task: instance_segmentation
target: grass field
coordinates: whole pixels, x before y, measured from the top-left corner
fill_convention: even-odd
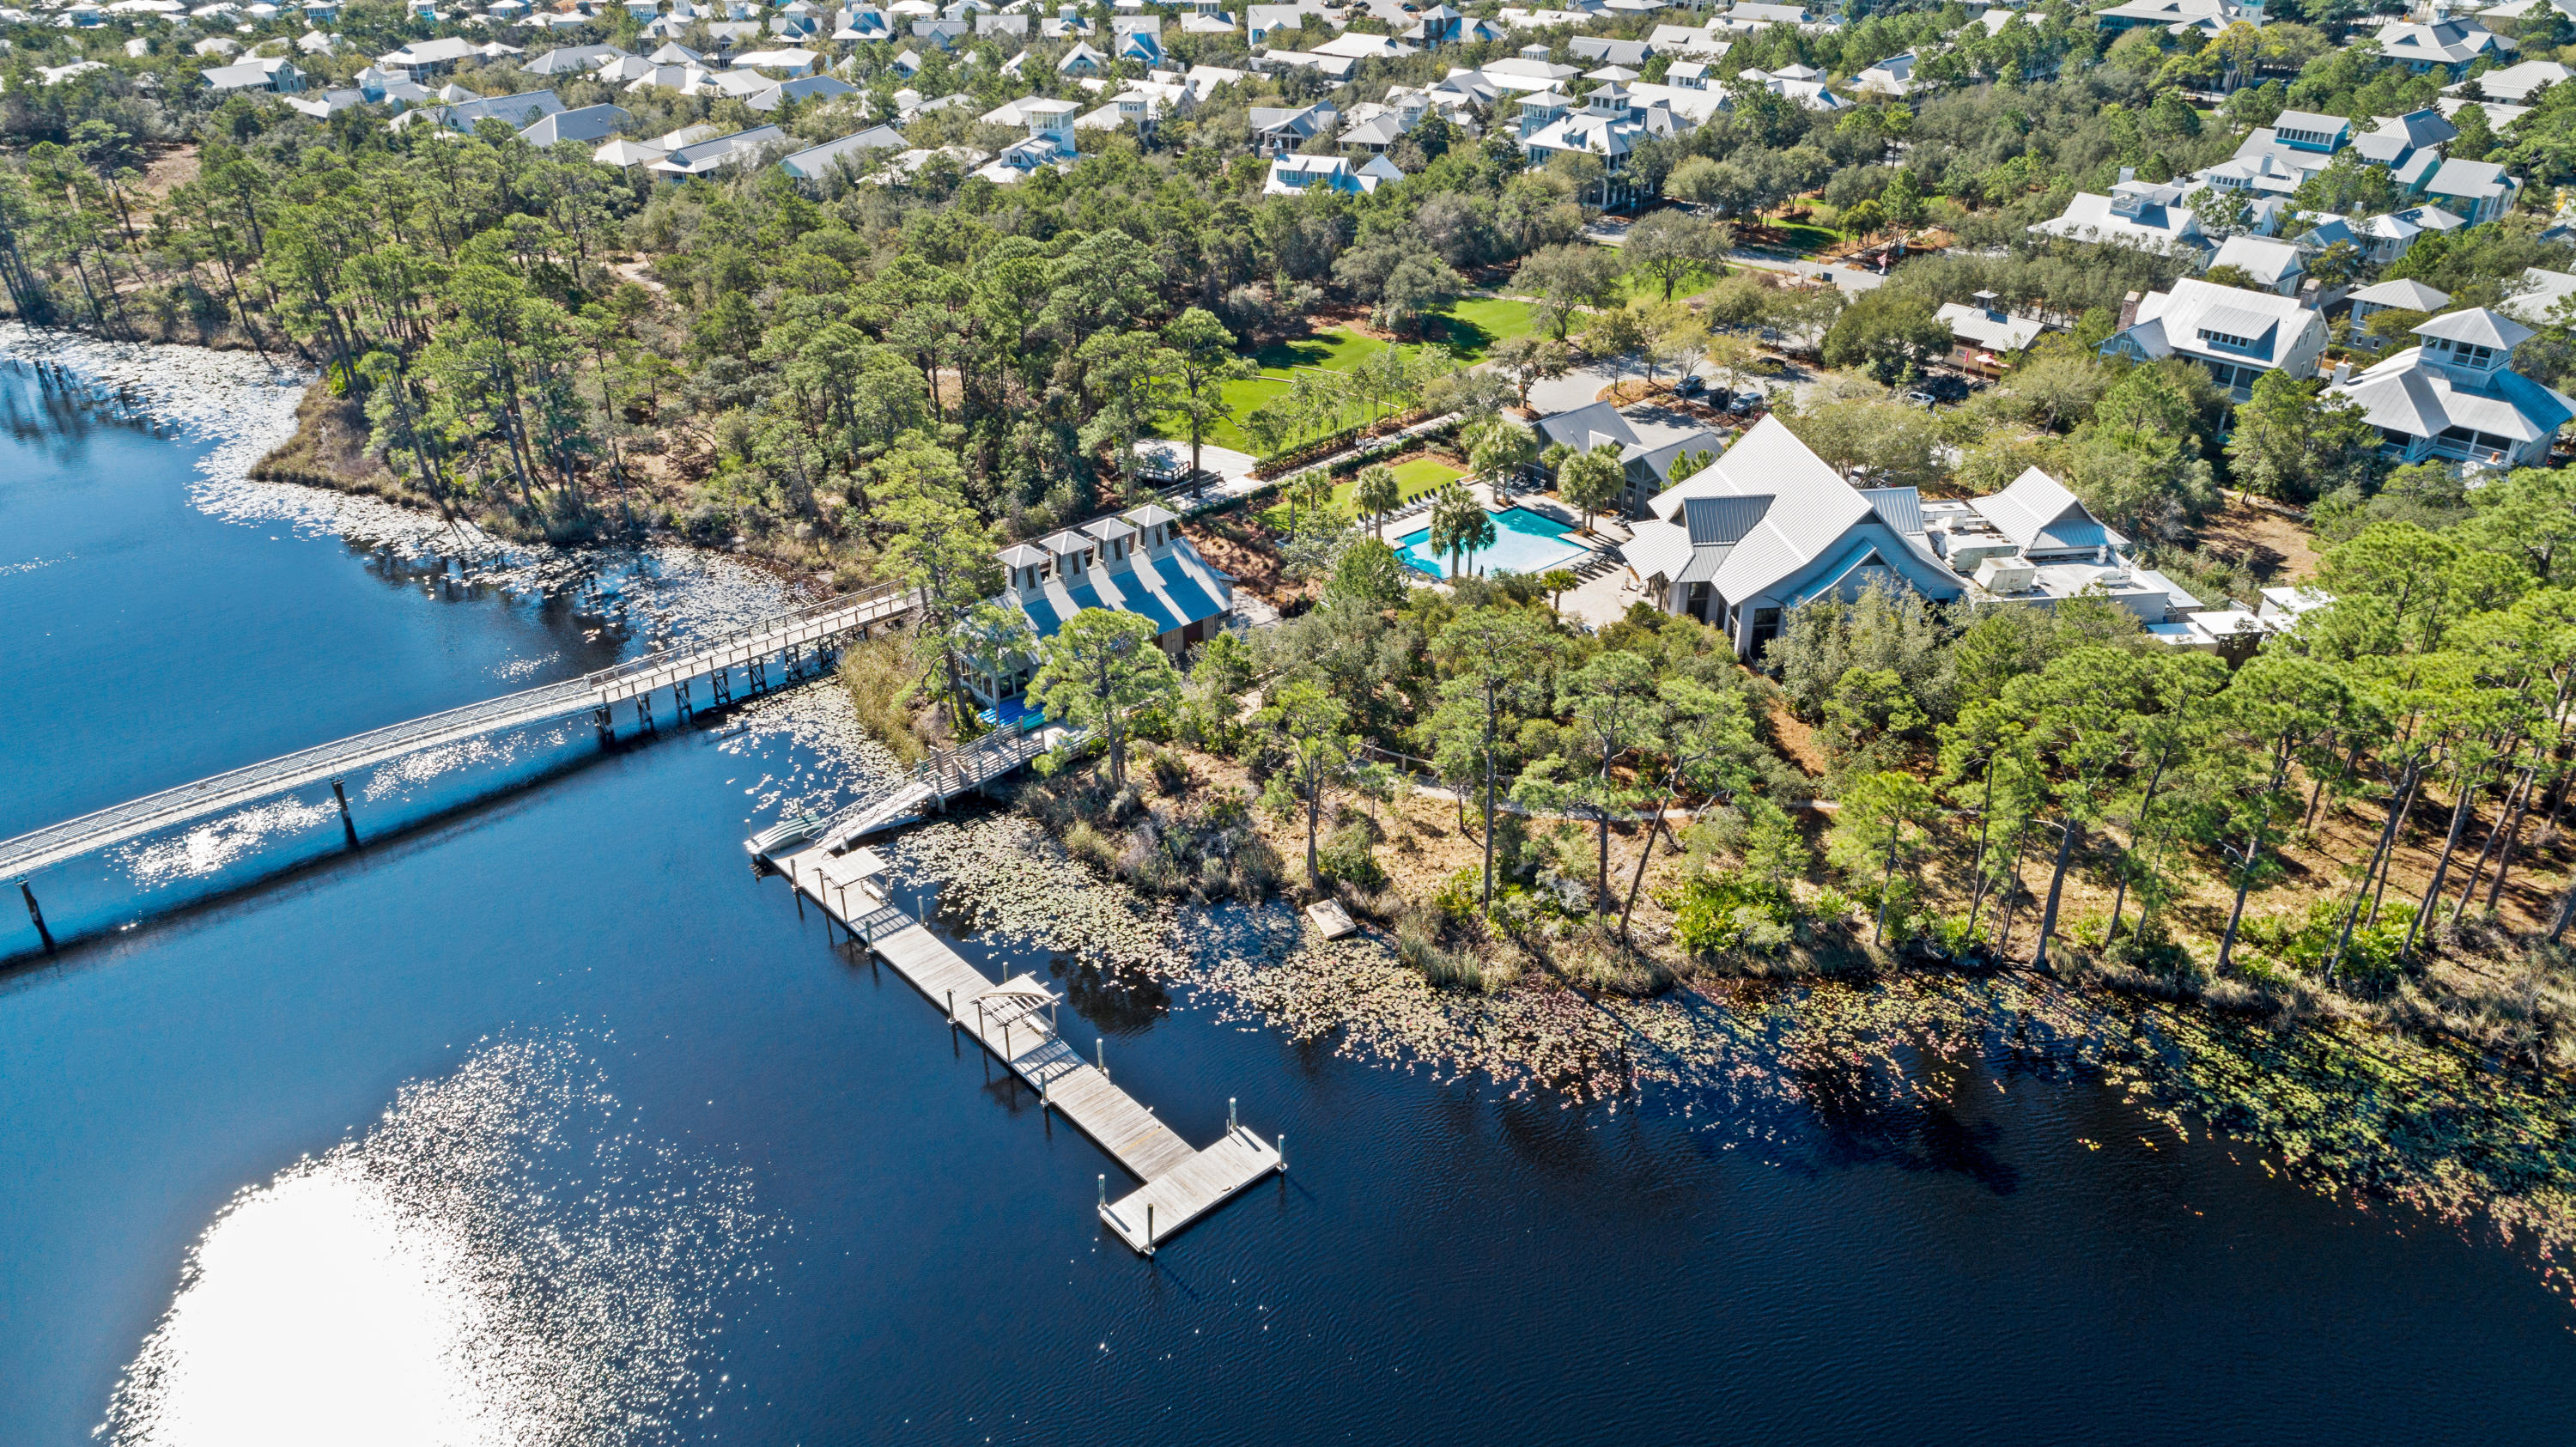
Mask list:
[[[1450,480],[1464,475],[1459,467],[1430,458],[1419,458],[1394,467],[1403,501],[1408,501],[1438,488]],[[1349,515],[1355,514],[1356,473],[1337,484],[1328,506]],[[1275,529],[1286,529],[1289,510],[1287,504],[1283,502],[1262,511],[1263,522]]]
[[[1444,313],[1431,317],[1425,329],[1428,339],[1448,346],[1470,365],[1481,360],[1488,349],[1506,339],[1529,334],[1537,327],[1528,303],[1505,298],[1477,297],[1458,300]]]
[[[1250,355],[1262,370],[1259,377],[1224,383],[1223,394],[1233,409],[1233,417],[1216,425],[1205,439],[1208,443],[1247,452],[1258,452],[1239,427],[1240,419],[1289,391],[1294,368],[1349,369],[1385,350],[1391,343],[1334,326],[1300,339],[1271,343]],[[1493,343],[1531,330],[1527,306],[1518,302],[1483,298],[1459,303],[1448,317],[1436,319],[1427,340],[1458,347],[1472,363]],[[1473,336],[1472,349],[1459,339],[1463,335]]]

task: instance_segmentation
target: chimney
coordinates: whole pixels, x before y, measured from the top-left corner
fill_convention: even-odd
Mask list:
[[[2349,381],[2352,373],[2351,363],[2347,360],[2339,360],[2334,364],[2331,380],[2334,385],[2341,385]]]
[[[2135,178],[2136,172],[2133,166],[2122,166],[2119,171],[2118,182],[2124,184],[2132,182]]]
[[[2136,325],[2138,311],[2141,299],[2139,291],[2131,290],[2124,295],[2119,312],[2119,328],[2124,331]]]

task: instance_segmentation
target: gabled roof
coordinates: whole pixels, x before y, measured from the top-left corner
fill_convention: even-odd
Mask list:
[[[2125,546],[2129,539],[2100,523],[2071,491],[2037,468],[2031,466],[2001,493],[1971,501],[1970,506],[2025,553],[2086,550],[2104,546]]]
[[[1718,531],[1742,521],[1744,528],[1708,581],[1731,602],[1781,595],[1781,590],[1813,581],[1815,563],[1853,546],[1856,528],[1879,529],[1859,536],[1859,546],[1892,554],[1910,583],[1935,597],[1955,597],[1964,589],[1946,567],[1889,525],[1868,496],[1853,487],[1795,437],[1776,416],[1766,416],[1706,469],[1657,495],[1648,507],[1665,524],[1686,523],[1693,504],[1700,502],[1702,525]],[[1732,508],[1708,508],[1710,499],[1729,499]],[[1770,499],[1748,522],[1755,498]],[[1828,586],[1850,570],[1845,567],[1826,580]]]
[[[2448,294],[2415,279],[2407,278],[2382,282],[2350,293],[2349,301],[2388,308],[2432,312],[2448,305],[2450,298]]]
[[[2502,167],[2493,163],[2458,159],[2446,159],[2423,187],[2426,192],[2433,195],[2472,197],[2489,195],[2500,189],[2511,190],[2515,185]]]
[[[2212,266],[2237,266],[2267,286],[2276,286],[2285,279],[2305,271],[2300,248],[2289,242],[2246,234],[2229,237],[2221,246],[2212,261]]]

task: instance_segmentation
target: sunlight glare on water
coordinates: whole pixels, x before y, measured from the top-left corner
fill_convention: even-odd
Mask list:
[[[409,1086],[373,1130],[237,1194],[192,1249],[177,1296],[119,1385],[99,1438],[122,1447],[290,1447],[367,1443],[390,1447],[529,1447],[661,1440],[682,1417],[709,1409],[696,1357],[724,1290],[755,1275],[752,1250],[767,1228],[749,1208],[747,1174],[706,1167],[614,1128],[618,1105],[568,1040],[489,1042],[451,1077]]]

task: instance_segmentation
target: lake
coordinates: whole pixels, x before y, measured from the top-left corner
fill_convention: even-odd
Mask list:
[[[1120,1083],[1196,1143],[1221,1130],[1230,1095],[1254,1129],[1289,1136],[1291,1167],[1139,1262],[1092,1215],[1106,1158],[956,1044],[908,987],[832,946],[739,846],[782,802],[865,765],[815,690],[610,754],[561,741],[518,788],[463,789],[475,766],[410,779],[369,805],[400,827],[350,853],[326,820],[308,868],[18,964],[0,983],[0,1408],[9,1442],[254,1443],[470,1443],[2145,1442],[2549,1439],[2576,1414],[2576,1315],[2515,1250],[2300,1189],[2227,1141],[2179,1143],[2102,1089],[1967,1059],[1932,1101],[1790,1110],[1649,1096],[1613,1108],[1516,1099],[1226,1023],[1187,996],[1076,993]],[[72,349],[86,371],[175,378],[137,406],[78,405],[18,363],[0,370],[0,620],[20,704],[0,721],[0,835],[364,728],[593,668],[663,637],[754,615],[776,592],[750,571],[677,554],[520,557],[322,496],[236,485],[240,464],[276,435],[292,393],[196,355]]]

